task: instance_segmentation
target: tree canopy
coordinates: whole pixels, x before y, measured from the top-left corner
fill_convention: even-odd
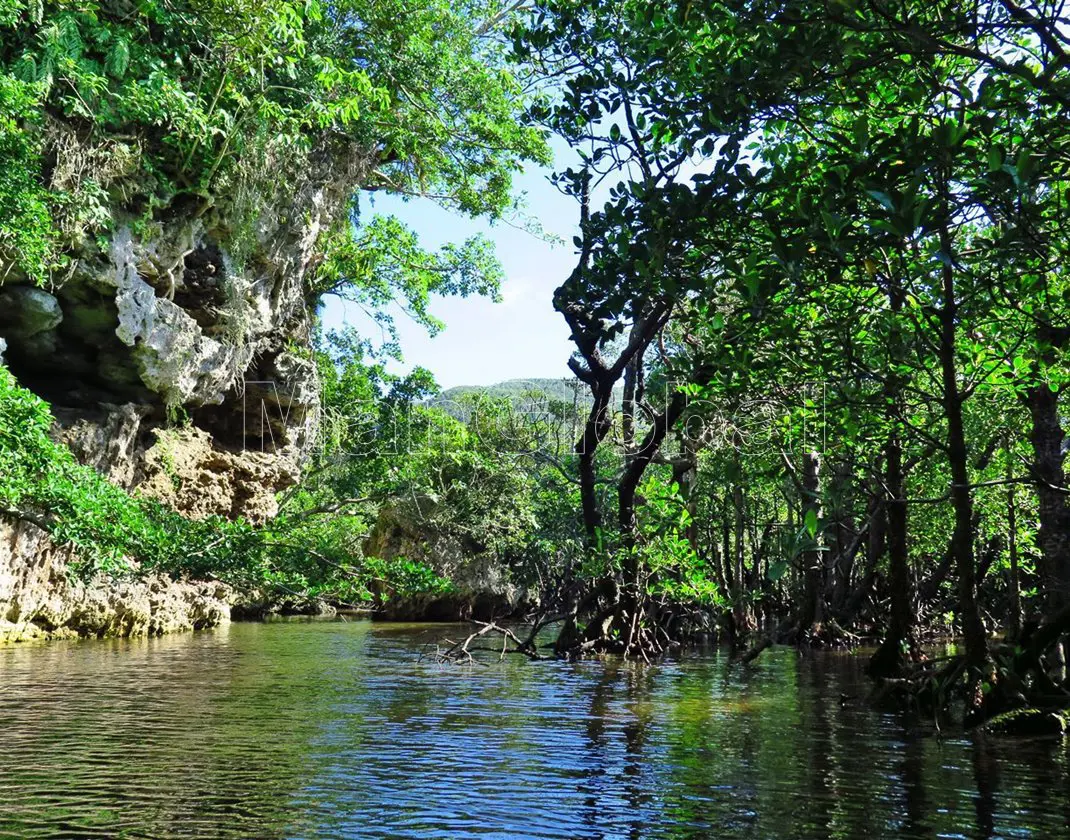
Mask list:
[[[278,176],[324,158],[353,172],[348,210],[324,236],[321,260],[307,290],[310,306],[329,293],[357,302],[387,325],[386,305],[397,298],[431,330],[433,294],[494,294],[502,273],[485,240],[475,239],[429,255],[398,219],[366,218],[366,191],[430,196],[459,212],[499,217],[511,207],[510,176],[526,161],[546,161],[545,137],[563,138],[580,160],[554,177],[577,204],[576,266],[553,295],[576,349],[569,366],[588,394],[534,419],[510,399],[469,398],[471,413],[455,417],[434,404],[431,375],[391,376],[378,349],[356,334],[316,335],[312,347],[335,424],[302,485],[285,499],[281,517],[328,569],[342,567],[381,511],[405,506],[430,529],[458,538],[540,590],[532,635],[515,649],[537,658],[536,630],[557,623],[556,655],[661,656],[701,633],[722,633],[746,659],[773,641],[820,647],[880,640],[869,668],[888,694],[941,706],[956,695],[970,718],[1051,701],[1067,684],[1062,639],[1070,628],[1070,525],[1062,424],[1070,326],[1066,257],[1070,24],[1060,3],[873,0],[792,3],[538,0],[528,4],[348,1],[336,3],[8,5],[0,18],[0,143],[14,165],[0,175],[0,240],[9,269],[42,279],[79,239],[106,230],[114,214],[150,214],[181,192],[206,200],[265,200]],[[387,429],[436,446],[344,453]],[[963,654],[934,662],[923,643],[946,631],[962,636]]]

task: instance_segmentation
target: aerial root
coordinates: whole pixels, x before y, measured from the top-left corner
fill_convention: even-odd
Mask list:
[[[841,627],[835,619],[829,619],[823,622],[804,628],[799,624],[795,624],[782,634],[780,640],[781,644],[789,644],[801,649],[843,649],[855,647],[862,641],[861,637]]]
[[[738,656],[738,661],[742,664],[748,664],[755,660],[765,650],[775,645],[773,639],[770,635],[764,635],[761,639],[756,642],[750,649]]]
[[[898,676],[876,679],[873,698],[878,703],[889,703],[931,714],[936,721],[947,715],[952,706],[962,704],[964,723],[969,726],[986,725],[998,718],[1007,720],[1008,713],[1029,710],[1031,714],[1055,714],[1070,709],[1070,687],[1063,681],[1058,682],[1049,675],[1049,654],[1070,627],[1070,607],[1047,623],[1013,642],[993,646],[988,659],[982,663],[971,663],[964,653],[909,663]],[[1024,721],[1031,718],[1026,715],[1014,715],[1015,720]]]
[[[666,626],[665,619],[673,619],[670,615],[659,616],[644,608],[629,610],[618,602],[602,609],[578,632],[573,624],[559,636],[551,654],[543,654],[536,642],[537,634],[550,623],[568,619],[569,615],[554,615],[541,617],[522,631],[494,622],[473,622],[478,628],[462,640],[445,639],[434,651],[433,658],[442,663],[473,664],[479,661],[473,654],[477,652],[495,653],[501,661],[508,654],[522,655],[532,660],[560,659],[573,660],[603,655],[617,655],[650,663],[678,649],[681,643],[673,636],[670,625]],[[500,635],[501,647],[486,645],[487,638]]]

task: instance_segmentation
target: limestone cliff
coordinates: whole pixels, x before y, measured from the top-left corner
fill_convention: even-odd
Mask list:
[[[432,524],[433,505],[423,498],[412,502],[383,506],[364,544],[364,555],[388,559],[403,557],[424,564],[450,583],[449,591],[402,595],[384,589],[378,617],[394,620],[427,621],[489,620],[521,614],[538,605],[538,586],[524,582],[501,556]]]
[[[177,582],[161,575],[133,580],[123,580],[99,577],[87,583],[71,579],[65,572],[71,550],[55,546],[44,531],[29,523],[0,522],[0,641],[16,641],[46,637],[157,635],[168,632],[205,628],[229,620],[233,593],[222,583]]]
[[[20,383],[51,403],[58,423],[55,433],[82,460],[126,488],[158,498],[193,518],[214,514],[260,521],[275,514],[275,493],[298,480],[300,465],[315,441],[320,391],[313,362],[295,348],[307,346],[310,328],[305,278],[317,259],[316,243],[349,194],[351,179],[314,171],[303,181],[287,188],[237,235],[236,204],[220,209],[198,196],[180,196],[145,220],[117,222],[111,235],[77,245],[67,274],[45,290],[9,277],[0,287],[0,353]],[[0,634],[96,635],[150,633],[217,623],[228,616],[231,594],[219,585],[177,583],[160,577],[131,584],[99,579],[86,585],[71,582],[64,573],[66,554],[32,524],[0,518]]]

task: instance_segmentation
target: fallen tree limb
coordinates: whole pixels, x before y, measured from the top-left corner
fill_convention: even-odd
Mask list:
[[[530,634],[527,640],[521,640],[512,629],[498,625],[494,622],[479,622],[474,622],[480,628],[461,641],[453,642],[448,639],[444,640],[450,645],[447,649],[436,651],[436,657],[440,662],[458,664],[483,664],[472,655],[474,651],[489,651],[499,654],[499,661],[503,660],[507,654],[520,654],[532,660],[542,660],[550,658],[538,653],[533,643],[535,634]],[[473,643],[482,638],[495,633],[501,635],[503,642],[501,649],[477,646],[473,647]],[[513,642],[516,647],[509,648],[509,642]]]
[[[772,647],[774,644],[773,640],[770,636],[766,635],[762,639],[749,649],[746,653],[739,657],[738,661],[743,664],[748,664],[753,661],[765,650]]]

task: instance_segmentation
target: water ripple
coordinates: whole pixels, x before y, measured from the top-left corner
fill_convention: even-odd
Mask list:
[[[925,738],[894,716],[877,714],[860,699],[866,688],[857,659],[831,654],[800,659],[790,652],[771,652],[750,669],[731,667],[714,652],[655,667],[610,663],[504,663],[485,668],[445,668],[418,659],[421,646],[457,629],[383,626],[360,622],[233,624],[209,633],[155,639],[0,648],[0,838],[597,838],[1070,837],[1070,784],[1064,743]]]

